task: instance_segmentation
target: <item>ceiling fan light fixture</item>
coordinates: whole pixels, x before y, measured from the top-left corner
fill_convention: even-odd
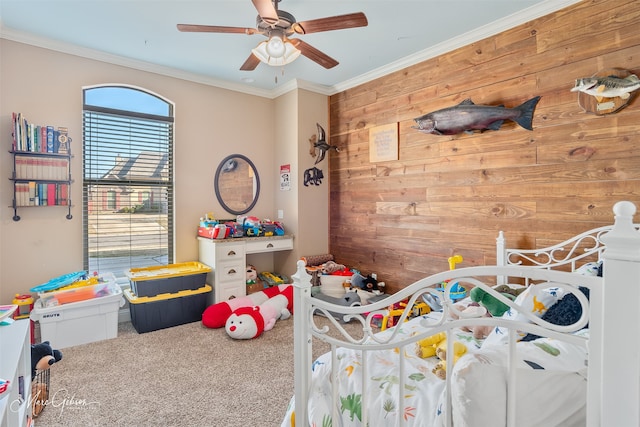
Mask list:
[[[279,58],[285,55],[285,44],[280,36],[272,36],[267,43],[266,50],[270,57]]]
[[[267,41],[262,42],[251,52],[261,61],[272,66],[280,66],[288,64],[292,62],[300,56],[301,52],[288,40],[284,40],[275,34]]]

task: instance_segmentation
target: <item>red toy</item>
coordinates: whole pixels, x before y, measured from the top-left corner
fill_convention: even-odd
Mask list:
[[[206,308],[202,316],[202,322],[205,327],[212,328],[219,328],[224,327],[229,316],[236,310],[242,307],[252,307],[257,306],[265,302],[271,298],[283,292],[289,285],[280,285],[266,288],[262,291],[256,292],[247,296],[233,299],[214,304]],[[288,309],[292,312],[293,308],[292,303]]]
[[[271,330],[275,325],[276,321],[280,319],[286,319],[290,317],[292,313],[293,299],[293,285],[284,285],[286,286],[281,293],[269,299],[258,306],[250,307],[243,307],[239,308],[232,313],[227,320],[225,327],[226,332],[231,338],[238,339],[252,339],[258,337],[265,331]]]

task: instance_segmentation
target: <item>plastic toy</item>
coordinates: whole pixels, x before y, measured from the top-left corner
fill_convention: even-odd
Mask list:
[[[281,285],[267,288],[262,291],[256,292],[246,296],[232,299],[214,304],[206,308],[202,315],[202,322],[203,326],[214,329],[224,327],[229,316],[237,309],[243,307],[251,307],[259,305],[268,300],[268,299],[281,293],[290,285]],[[290,311],[294,308],[291,305]]]
[[[273,286],[285,284],[288,280],[287,276],[282,275],[278,275],[270,272],[261,272],[258,276],[264,283],[265,288]]]
[[[389,306],[387,314],[383,316],[381,330],[384,330],[397,324],[399,317],[405,312],[407,305],[407,300]],[[413,306],[405,319],[405,322],[414,317],[415,317],[430,313],[431,309],[426,303],[418,301]]]
[[[31,358],[32,378],[35,377],[37,370],[42,370],[49,369],[54,363],[59,362],[62,358],[62,354],[60,350],[54,350],[48,340],[41,343],[31,345]]]
[[[20,319],[29,318],[30,313],[33,309],[34,303],[33,297],[29,294],[19,295],[21,294],[16,294],[14,299],[13,299],[12,303],[17,306],[17,310],[14,312],[13,317],[15,319]]]
[[[254,216],[248,216],[244,217],[239,217],[238,221],[242,226],[244,235],[248,237],[255,237],[263,235],[262,223],[261,223],[260,219]]]
[[[355,291],[345,292],[345,295],[339,298],[319,293],[313,296],[316,298],[334,304],[348,307],[361,306],[361,299],[359,295]],[[339,314],[334,312],[330,312],[331,315],[340,321],[345,323],[349,321],[348,316]]]
[[[258,306],[237,308],[228,318],[225,325],[225,330],[230,337],[236,339],[252,339],[258,337],[265,331],[271,330],[275,325],[276,321],[280,319],[287,319],[292,315],[293,301],[293,286],[289,285],[280,293],[270,298]]]
[[[282,223],[277,221],[272,221],[268,219],[262,220],[262,227],[264,236],[271,236],[275,235],[278,236],[282,236],[285,234],[284,227]]]
[[[86,277],[86,273],[87,272],[83,271],[76,272],[65,274],[52,279],[45,283],[37,286],[30,289],[30,292],[40,293],[41,292],[56,290],[60,288],[71,284],[76,281]]]

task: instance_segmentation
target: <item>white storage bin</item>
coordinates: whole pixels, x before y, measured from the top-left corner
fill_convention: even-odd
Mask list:
[[[351,279],[351,276],[331,275],[321,275],[320,278],[321,285],[320,288],[320,292],[325,295],[337,298],[343,297],[346,292],[345,288],[343,285],[346,281]]]
[[[119,308],[125,305],[122,290],[117,286],[114,294],[77,302],[51,307],[43,307],[41,298],[36,301],[30,314],[31,320],[40,322],[40,329],[41,341],[50,341],[53,348],[64,348],[117,337]]]

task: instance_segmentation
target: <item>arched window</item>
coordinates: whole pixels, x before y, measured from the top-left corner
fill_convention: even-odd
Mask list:
[[[122,86],[99,86],[83,89],[83,210],[84,268],[91,274],[95,272],[112,272],[118,277],[123,277],[129,268],[173,264],[173,105],[156,95],[137,88]]]

